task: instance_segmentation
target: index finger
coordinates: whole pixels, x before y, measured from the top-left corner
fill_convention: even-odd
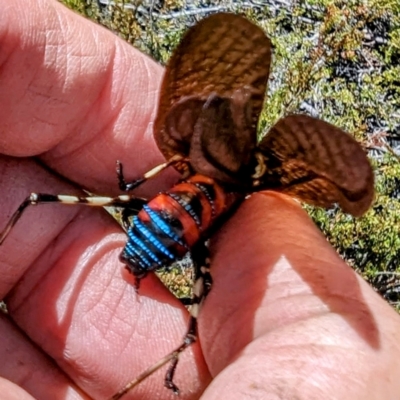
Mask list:
[[[116,188],[115,161],[119,158],[125,165],[127,174],[137,176],[163,160],[153,141],[152,124],[156,111],[162,68],[108,31],[84,20],[55,1],[17,1],[10,3],[5,0],[0,0],[2,15],[0,23],[0,94],[0,129],[2,136],[0,151],[6,155],[21,156],[37,156],[54,170],[94,192],[109,193],[110,189]]]

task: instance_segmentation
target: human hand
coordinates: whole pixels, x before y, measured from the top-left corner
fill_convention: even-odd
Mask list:
[[[38,399],[87,398],[81,391],[96,399],[109,397],[128,381],[179,343],[186,329],[187,312],[152,275],[142,283],[140,297],[135,294],[130,275],[124,280],[118,256],[126,237],[103,210],[55,205],[41,205],[27,210],[0,249],[1,265],[0,299],[6,296],[11,318],[1,318],[1,376],[19,384]],[[162,68],[108,32],[74,14],[55,1],[1,1],[0,37],[1,95],[0,117],[2,168],[1,229],[22,200],[32,191],[48,193],[80,193],[77,189],[52,171],[96,193],[118,194],[119,190],[115,169],[116,159],[122,160],[128,176],[136,177],[164,160],[154,143],[151,124],[155,115]],[[187,379],[188,386],[198,394],[208,376],[198,348],[194,347],[200,372],[190,351],[183,359],[181,379]],[[173,397],[163,386],[160,376],[139,387],[134,398],[149,398],[155,386],[161,392]],[[170,186],[173,178],[173,173],[163,175],[163,181],[150,182],[140,194],[149,196]],[[0,391],[2,398],[13,395],[9,385]]]
[[[287,197],[260,193],[245,202],[213,239],[211,264],[214,285],[199,318],[200,342],[183,354],[176,372],[176,382],[182,391],[180,399],[197,399],[209,383],[201,399],[292,398],[384,399],[397,398],[400,382],[397,361],[400,352],[396,337],[400,327],[400,318],[382,299],[339,258],[297,203]],[[1,268],[0,296],[7,296],[11,318],[0,318],[2,376],[18,384],[38,399],[107,398],[138,374],[178,345],[186,330],[187,312],[152,274],[142,282],[139,297],[135,294],[130,275],[122,275],[118,255],[124,243],[124,236],[103,210],[43,204],[26,212],[0,250]],[[63,177],[96,193],[117,194],[115,160],[121,159],[128,176],[134,178],[164,160],[153,142],[151,122],[155,116],[161,68],[111,34],[78,17],[54,1],[0,0],[0,77],[0,117],[2,162],[0,228],[29,192],[78,193]],[[175,398],[163,385],[164,369],[146,380],[126,397],[136,399]],[[175,174],[169,172],[145,186],[139,195],[149,196],[170,186]],[[32,398],[4,379],[0,384],[3,398]]]

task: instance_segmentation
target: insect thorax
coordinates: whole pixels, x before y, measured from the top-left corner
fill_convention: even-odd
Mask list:
[[[238,195],[226,191],[212,179],[203,175],[197,174],[176,185],[168,191],[158,195],[147,204],[143,208],[133,219],[132,224],[128,230],[128,241],[120,257],[134,275],[140,277],[144,276],[148,271],[155,270],[169,265],[174,261],[184,256],[198,240],[204,237],[217,219],[231,209],[238,199]]]

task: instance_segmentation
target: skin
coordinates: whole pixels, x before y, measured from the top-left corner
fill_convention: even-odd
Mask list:
[[[295,200],[277,194],[265,192],[251,196],[213,238],[211,248],[214,286],[202,310],[199,322],[200,341],[182,356],[176,375],[176,382],[182,390],[181,399],[396,399],[400,390],[399,347],[400,318],[375,292],[340,259]],[[6,298],[11,315],[0,317],[0,394],[6,399],[103,399],[109,397],[135,376],[177,346],[186,329],[187,313],[152,274],[142,282],[139,296],[135,294],[130,277],[117,259],[126,238],[113,220],[100,209],[43,204],[26,212],[0,250],[0,298]],[[162,68],[108,32],[83,19],[52,0],[0,0],[0,109],[1,193],[0,226],[4,226],[11,214],[31,190],[48,193],[79,193],[78,186],[96,193],[117,194],[115,160],[122,160],[128,178],[134,178],[164,160],[152,139],[152,121],[155,115]],[[163,370],[139,385],[126,399],[176,398],[163,387]],[[134,192],[149,197],[170,186],[177,176],[172,170]]]

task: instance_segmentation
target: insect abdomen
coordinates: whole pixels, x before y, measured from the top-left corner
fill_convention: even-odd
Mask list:
[[[139,277],[143,276],[149,271],[158,269],[167,266],[177,259],[183,257],[186,253],[212,225],[219,216],[228,210],[237,198],[234,194],[226,193],[213,179],[200,175],[194,175],[189,179],[176,185],[166,193],[161,193],[148,203],[133,219],[133,224],[128,230],[128,241],[121,255],[121,259],[128,267],[134,275]]]

